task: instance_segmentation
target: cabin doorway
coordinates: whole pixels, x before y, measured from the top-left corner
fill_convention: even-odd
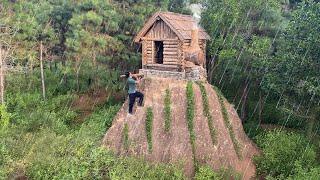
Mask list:
[[[163,64],[163,53],[164,49],[163,45],[163,41],[155,41],[155,63],[159,64]]]

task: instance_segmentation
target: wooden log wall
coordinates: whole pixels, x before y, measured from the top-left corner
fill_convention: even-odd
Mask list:
[[[150,64],[154,63],[153,62],[153,53],[152,49],[153,45],[153,41],[147,40],[143,40],[143,48],[141,49],[145,50],[141,53],[143,53],[142,58],[143,56],[143,65]]]
[[[142,66],[146,65],[147,63],[147,57],[148,59],[147,52],[147,41],[142,41]]]
[[[178,65],[180,64],[178,56],[179,56],[179,48],[181,48],[179,44],[180,41],[174,32],[160,19],[158,20],[142,39],[143,41],[143,59],[144,65],[147,64],[155,64],[155,58],[154,58],[156,53],[155,50],[156,49],[154,40],[155,41],[163,41],[163,47],[164,45],[163,54],[163,64],[166,65]]]
[[[170,28],[170,27],[165,24],[160,18],[150,29],[142,39],[143,43],[142,51],[143,55],[142,56],[142,61],[143,65],[150,64],[155,64],[155,56],[156,52],[155,41],[163,41],[163,47],[164,45],[163,54],[163,65],[173,65],[183,69],[185,67],[184,54],[185,50],[190,47],[191,40],[180,41],[177,36]],[[206,40],[199,40],[199,44],[201,49],[205,52],[206,44]]]
[[[183,42],[181,41],[179,41],[178,48],[178,59],[179,67],[180,69],[184,69],[185,65],[184,56],[183,46]]]
[[[175,40],[177,41],[164,41],[164,53],[163,51],[164,57],[163,64],[172,65],[179,65],[179,61],[178,57],[179,53],[179,40]]]

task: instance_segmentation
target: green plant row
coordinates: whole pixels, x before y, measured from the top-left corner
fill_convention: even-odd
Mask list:
[[[151,152],[152,150],[152,128],[153,116],[153,112],[151,107],[148,107],[146,113],[146,133],[148,144],[148,151]]]
[[[172,119],[171,110],[171,93],[169,89],[166,89],[165,93],[164,104],[164,114],[165,130],[167,132],[169,132],[171,124]]]
[[[195,113],[194,102],[195,102],[194,98],[193,83],[188,81],[186,90],[187,102],[187,107],[186,112],[187,120],[187,124],[190,136],[191,145],[192,149],[194,163],[195,165],[197,164],[195,158],[195,140],[194,123],[194,119]]]
[[[207,95],[205,87],[201,82],[197,82],[198,85],[200,89],[202,97],[203,111],[204,115],[206,116],[208,121],[208,125],[210,132],[212,143],[214,146],[217,142],[216,137],[216,131],[213,125],[213,118],[211,114],[210,115],[209,106],[208,95]]]
[[[227,110],[224,103],[224,98],[220,90],[214,86],[213,85],[213,89],[216,91],[220,104],[222,113],[224,122],[229,132],[229,134],[231,138],[232,142],[234,146],[234,148],[239,159],[242,159],[241,150],[240,144],[236,138],[231,124]]]
[[[123,133],[123,143],[126,150],[128,150],[129,146],[129,137],[128,133],[129,131],[128,124],[126,123],[124,124]]]

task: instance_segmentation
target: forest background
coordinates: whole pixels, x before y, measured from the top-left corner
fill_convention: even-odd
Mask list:
[[[237,110],[241,118],[247,134],[261,149],[264,154],[254,159],[257,166],[257,176],[269,179],[316,179],[320,177],[320,141],[320,3],[316,0],[164,0],[86,0],[80,1],[50,0],[2,0],[0,4],[0,83],[1,97],[0,116],[0,179],[21,177],[50,179],[107,178],[143,178],[184,179],[181,169],[174,165],[151,165],[139,159],[115,157],[111,152],[100,147],[102,136],[111,125],[114,116],[126,97],[125,83],[118,77],[123,71],[140,69],[141,47],[133,42],[133,38],[148,18],[155,12],[160,10],[188,14],[192,14],[189,4],[201,4],[204,9],[201,15],[200,23],[212,37],[207,46],[207,61],[208,81],[218,87]],[[238,177],[234,171],[226,168],[216,172],[207,167],[197,167],[195,179]]]

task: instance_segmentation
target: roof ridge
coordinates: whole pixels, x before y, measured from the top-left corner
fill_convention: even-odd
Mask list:
[[[167,11],[157,11],[161,14],[172,14],[178,16],[184,16],[193,18],[193,16],[191,15],[185,14],[181,14],[173,12]]]

